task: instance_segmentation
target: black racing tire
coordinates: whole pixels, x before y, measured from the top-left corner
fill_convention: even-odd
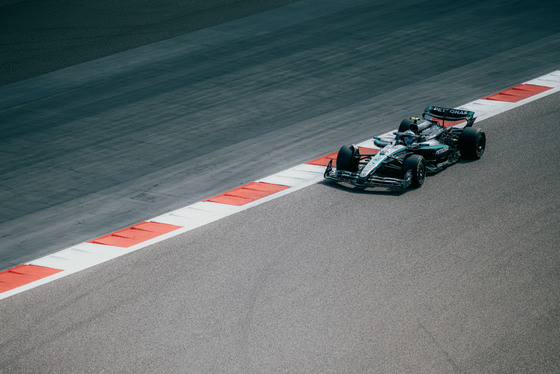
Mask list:
[[[342,170],[347,171],[354,172],[358,170],[359,161],[360,157],[359,152],[359,147],[352,145],[345,145],[340,148],[337,156],[336,165],[337,170]]]
[[[398,132],[404,132],[410,129],[410,125],[414,124],[414,120],[410,119],[403,119],[400,124],[399,127]]]
[[[481,158],[485,150],[486,142],[486,136],[483,130],[476,128],[468,127],[463,129],[459,138],[458,143],[459,150],[462,157],[467,159],[476,160]]]
[[[423,184],[425,180],[426,174],[426,163],[424,157],[420,155],[413,154],[405,159],[403,165],[402,169],[403,173],[403,178],[410,169],[412,172],[412,177],[411,188],[420,188]]]

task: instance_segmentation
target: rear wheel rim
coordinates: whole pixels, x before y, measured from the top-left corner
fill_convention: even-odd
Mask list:
[[[422,160],[419,164],[418,171],[418,182],[420,185],[423,184],[425,177],[425,164]]]
[[[485,149],[485,140],[482,136],[477,143],[476,151],[476,155],[480,158],[483,154]]]

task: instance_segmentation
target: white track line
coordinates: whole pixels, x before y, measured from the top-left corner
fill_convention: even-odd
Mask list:
[[[235,206],[205,201],[199,202],[153,218],[147,221],[176,225],[182,228],[126,248],[85,242],[40,258],[23,265],[34,265],[63,270],[58,273],[13,289],[0,293],[0,300],[8,297],[107,261],[186,232],[255,206],[280,197],[311,185],[323,180],[324,167],[306,164],[301,164],[256,181],[288,186],[289,188],[241,206]],[[459,108],[475,112],[476,118],[480,121],[560,91],[560,69],[524,83],[552,88],[514,103],[502,101],[479,99],[461,106]],[[362,147],[377,148],[373,143],[373,139],[368,139],[357,144]],[[381,135],[382,138],[393,138],[393,131]]]

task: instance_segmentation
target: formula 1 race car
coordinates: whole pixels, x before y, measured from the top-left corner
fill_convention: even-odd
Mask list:
[[[359,188],[384,187],[394,190],[403,190],[409,187],[417,188],[423,185],[426,174],[434,174],[455,163],[461,158],[475,160],[481,158],[485,150],[486,136],[483,130],[471,127],[475,121],[474,112],[458,109],[428,106],[420,118],[411,117],[402,121],[393,139],[384,139],[374,136],[374,144],[381,149],[377,153],[361,154],[357,145],[345,145],[340,148],[337,156],[335,169],[330,161],[324,173],[324,179]]]

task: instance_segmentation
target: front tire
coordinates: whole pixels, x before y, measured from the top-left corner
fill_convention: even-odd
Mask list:
[[[463,129],[459,138],[458,145],[460,153],[462,157],[467,159],[476,160],[481,158],[485,150],[486,140],[486,136],[483,130],[476,128],[468,127]]]
[[[340,148],[337,156],[336,165],[337,170],[342,170],[344,171],[357,172],[360,158],[359,149],[356,145],[345,145]]]
[[[425,160],[423,156],[414,154],[406,158],[403,165],[403,178],[410,170],[412,174],[411,187],[414,188],[418,188],[422,186],[425,180],[426,174],[426,164]]]

